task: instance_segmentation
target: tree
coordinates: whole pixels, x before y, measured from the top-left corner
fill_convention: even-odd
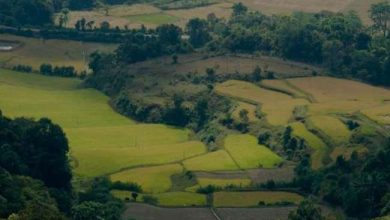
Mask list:
[[[132,192],[131,195],[134,201],[136,202],[137,201],[138,193],[134,192]]]
[[[60,14],[59,17],[59,26],[60,28],[65,27],[67,26],[69,19],[69,9],[65,8],[63,9],[62,9]]]
[[[197,48],[200,47],[204,46],[205,44],[211,40],[211,37],[208,30],[208,24],[206,20],[198,18],[193,18],[195,19],[190,19],[186,26],[187,33],[188,33],[190,37],[189,40],[192,45]]]
[[[162,44],[175,45],[179,44],[181,40],[181,34],[182,30],[178,26],[171,24],[165,24],[160,26],[156,29],[158,36],[159,40]]]
[[[104,21],[100,23],[100,29],[103,31],[109,31],[110,29],[110,23],[106,21]]]
[[[207,78],[210,82],[214,82],[216,79],[216,70],[215,72],[214,68],[207,68],[206,70]]]
[[[95,0],[69,0],[69,8],[73,10],[76,10],[89,9],[93,8],[96,2]]]
[[[53,68],[51,64],[42,64],[40,67],[40,73],[44,75],[52,75],[53,73]]]
[[[252,77],[253,81],[258,82],[262,80],[262,75],[261,77],[262,69],[257,65],[255,69],[254,69],[252,73]]]
[[[303,200],[299,205],[297,210],[293,212],[290,212],[289,216],[288,217],[289,220],[322,220],[325,218],[321,215],[321,211],[320,208],[316,207],[315,206],[313,202],[309,200]]]
[[[172,64],[177,64],[178,62],[178,57],[175,53],[173,56],[172,54]]]
[[[381,31],[384,37],[388,36],[388,35],[390,28],[390,5],[388,1],[387,1],[382,2],[377,4],[373,4],[371,7],[370,14],[371,19],[374,21],[374,26],[377,30]]]
[[[233,15],[234,16],[245,15],[247,13],[248,9],[243,3],[239,2],[240,3],[236,3],[232,6],[233,12],[232,16]]]
[[[243,109],[239,112],[239,116],[242,122],[245,123],[249,123],[249,119],[248,114],[249,113],[248,110],[244,109]]]

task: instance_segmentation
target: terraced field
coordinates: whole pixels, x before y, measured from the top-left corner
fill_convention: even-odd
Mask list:
[[[113,51],[117,48],[117,44],[88,43],[76,41],[62,40],[44,40],[33,38],[22,37],[5,34],[0,34],[0,40],[10,40],[19,42],[20,46],[11,51],[5,52],[0,52],[0,67],[11,67],[15,65],[28,65],[32,66],[34,70],[39,70],[40,65],[44,63],[49,63],[55,66],[74,66],[77,71],[88,71],[88,58],[91,53],[95,51],[99,51],[107,53]]]
[[[260,167],[265,168],[270,168],[275,167],[280,164],[283,160],[282,158],[273,152],[265,146],[257,144],[257,140],[254,136],[248,135],[230,135],[226,137],[224,147],[241,169],[245,169],[258,168]]]
[[[298,106],[302,106],[308,104],[308,101],[304,99],[295,99],[288,95],[282,93],[269,90],[261,88],[251,83],[240,81],[234,80],[230,80],[216,86],[216,91],[221,94],[234,98],[252,103],[256,103],[261,105],[261,110],[266,116],[267,121],[272,125],[285,125],[289,120],[292,117],[294,108]]]
[[[118,181],[125,183],[132,183],[130,182],[136,183],[142,186],[144,192],[153,193],[159,193],[168,191],[172,187],[171,176],[173,175],[182,173],[183,169],[182,165],[176,164],[172,164],[168,165],[164,165],[151,167],[147,167],[137,168],[116,173],[111,175],[110,178],[113,182]]]
[[[233,170],[237,170],[238,168],[236,164],[230,156],[225,150],[219,150],[214,152],[213,152],[203,155],[196,157],[183,161],[184,166],[187,170],[198,171],[212,171]]]
[[[328,116],[314,116],[309,118],[308,123],[312,124],[316,129],[322,132],[328,137],[330,137],[333,142],[338,145],[348,143],[351,135],[350,131],[348,129],[344,123],[343,123],[338,119],[334,117]]]
[[[303,123],[299,122],[297,122],[290,124],[290,125],[293,130],[293,135],[299,138],[304,139],[308,146],[312,148],[313,152],[311,156],[312,168],[315,169],[321,168],[323,164],[322,161],[327,150],[327,146],[326,145],[320,138],[309,131],[308,131]]]

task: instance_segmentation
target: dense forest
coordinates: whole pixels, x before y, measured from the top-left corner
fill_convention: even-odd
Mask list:
[[[0,218],[27,220],[34,219],[47,220],[76,219],[80,220],[101,218],[114,220],[118,219],[122,211],[122,203],[118,200],[111,197],[110,190],[116,186],[103,177],[92,180],[82,192],[74,189],[71,184],[72,176],[71,167],[68,155],[68,141],[63,131],[59,126],[44,118],[37,121],[23,118],[10,119],[0,114]]]

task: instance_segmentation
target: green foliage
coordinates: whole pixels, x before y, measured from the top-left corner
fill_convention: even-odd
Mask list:
[[[16,26],[21,25],[28,25],[39,26],[48,24],[52,24],[53,20],[52,20],[54,9],[51,1],[45,0],[2,0],[0,3],[0,24],[7,25],[12,25]]]
[[[303,200],[299,205],[297,210],[290,213],[288,219],[291,220],[321,220],[325,219],[321,214],[321,210],[313,204],[313,202],[309,200]]]

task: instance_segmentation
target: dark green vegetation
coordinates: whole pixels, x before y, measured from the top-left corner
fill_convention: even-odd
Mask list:
[[[62,130],[59,126],[52,124],[50,120],[46,119],[42,119],[36,122],[28,119],[19,118],[12,120],[0,115],[0,193],[1,196],[0,217],[6,217],[13,213],[17,213],[21,219],[39,218],[54,219],[62,219],[63,217],[59,210],[70,213],[71,205],[71,182],[72,175],[67,156],[68,150],[68,145],[67,140]],[[35,209],[41,209],[40,213],[35,212]]]

